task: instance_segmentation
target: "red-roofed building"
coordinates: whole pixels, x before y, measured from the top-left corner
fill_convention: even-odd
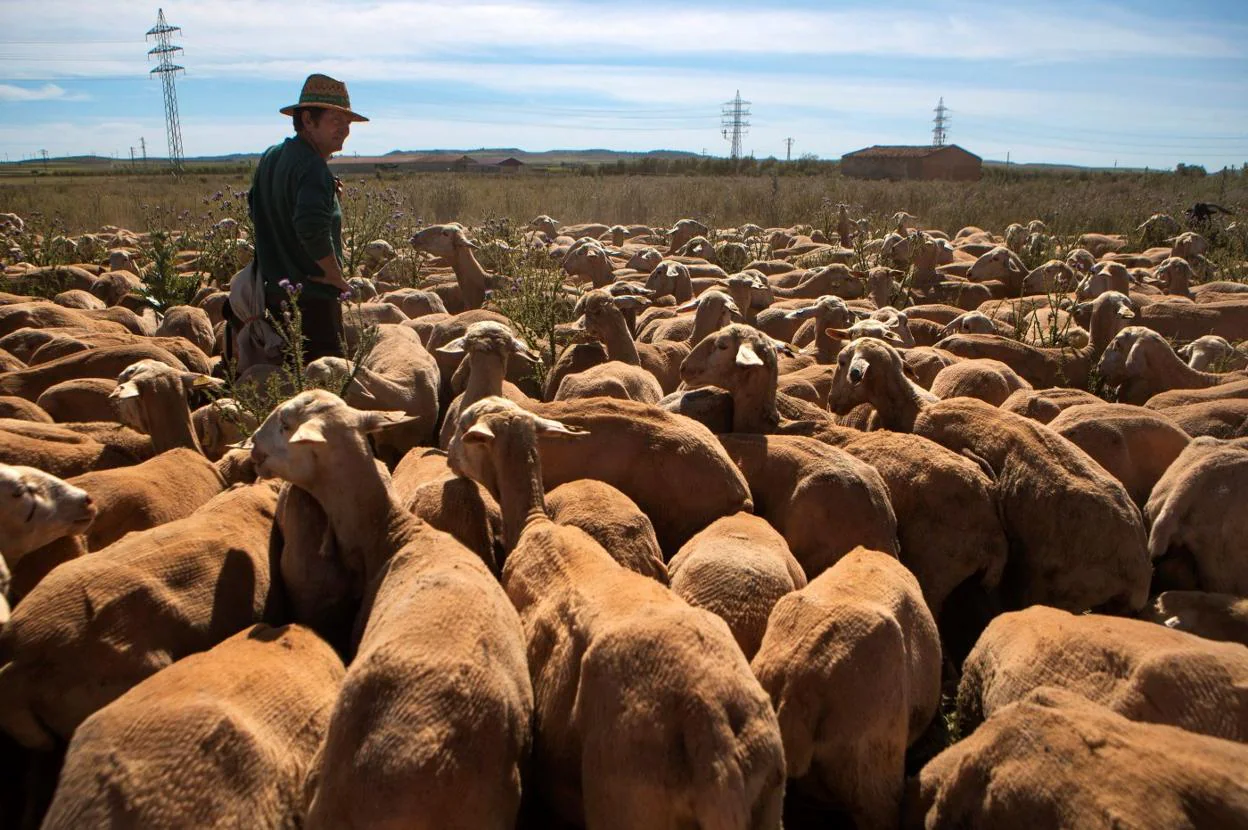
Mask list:
[[[841,161],[841,173],[848,177],[868,179],[905,179],[974,181],[980,179],[982,172],[982,159],[957,145],[935,146],[885,146],[877,145],[843,155]]]

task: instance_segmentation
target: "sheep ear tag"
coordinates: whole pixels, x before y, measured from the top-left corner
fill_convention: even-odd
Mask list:
[[[735,360],[737,366],[745,367],[754,366],[760,366],[764,365],[763,361],[753,349],[747,343],[742,343],[738,349]]]
[[[309,421],[300,425],[291,436],[288,443],[326,443],[326,439],[318,422]]]

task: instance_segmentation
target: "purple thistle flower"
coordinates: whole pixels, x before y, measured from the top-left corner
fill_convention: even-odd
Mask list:
[[[352,297],[352,293],[349,291],[344,291],[339,294],[339,300],[343,302],[349,301]]]

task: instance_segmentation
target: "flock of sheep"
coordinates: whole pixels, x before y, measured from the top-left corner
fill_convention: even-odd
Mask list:
[[[192,304],[155,312],[143,299],[142,235],[116,228],[57,242],[82,258],[76,266],[6,266],[0,327],[0,825],[15,827],[597,828],[954,827],[1227,827],[1248,825],[1248,359],[1248,284],[1220,278],[1205,237],[1155,215],[1131,238],[1088,233],[1066,246],[1039,223],[943,233],[899,212],[882,239],[842,211],[835,234],[800,228],[568,225],[538,216],[522,242],[563,268],[577,307],[551,366],[490,303],[501,276],[483,269],[469,227],[428,226],[400,253],[385,239],[367,245],[346,340],[377,332],[363,367],[325,357],[306,367],[310,382],[352,376],[341,397],[319,388],[292,394],[258,423],[222,393],[225,285],[206,285]],[[276,372],[242,348],[236,388]],[[397,288],[393,275],[419,257],[427,264],[421,288]],[[0,214],[0,236],[28,234],[19,216]],[[70,287],[50,300],[28,295],[53,278]]]

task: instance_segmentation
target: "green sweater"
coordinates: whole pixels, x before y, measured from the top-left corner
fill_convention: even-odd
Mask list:
[[[283,278],[303,286],[308,297],[336,297],[339,292],[334,286],[306,279],[324,275],[316,261],[332,253],[342,263],[342,213],[335,189],[335,183],[326,163],[307,142],[296,136],[267,149],[256,168],[249,196],[249,208],[255,231],[255,254],[268,297],[285,297],[285,291],[278,285]]]

